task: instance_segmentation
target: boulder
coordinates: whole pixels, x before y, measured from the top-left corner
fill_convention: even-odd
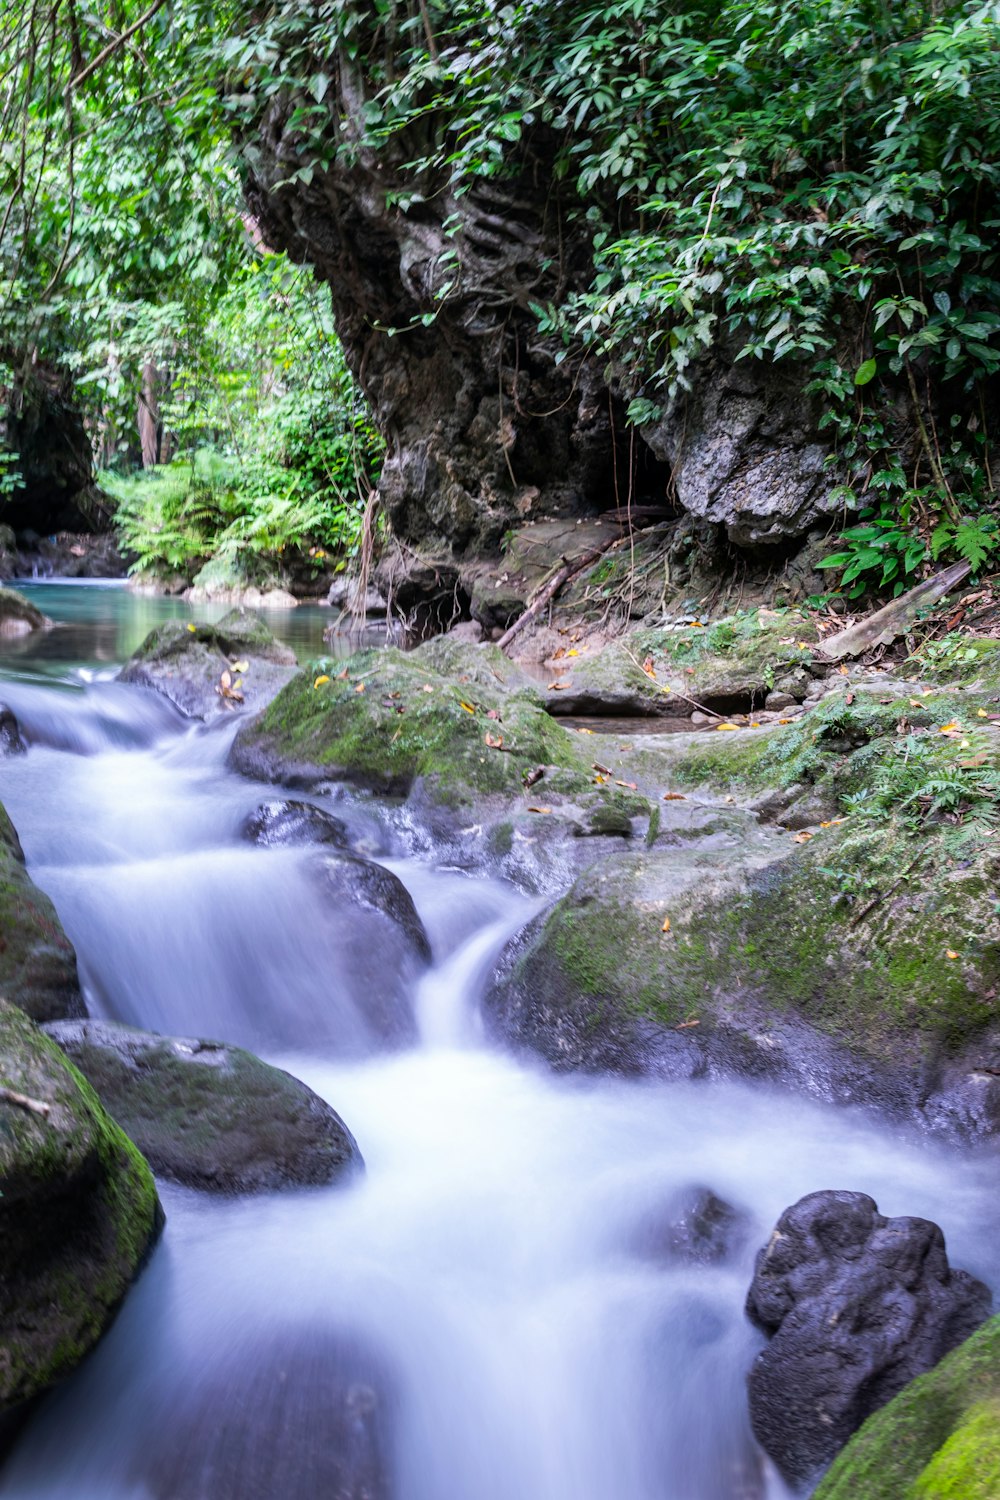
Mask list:
[[[46,1029],[96,1091],[106,1108],[132,1139],[157,1173],[194,1187],[221,1192],[256,1192],[291,1186],[328,1184],[364,1166],[356,1142],[336,1112],[300,1081],[243,1050],[219,1042],[156,1036],[115,1023],[88,1020],[58,1023]]]
[[[20,732],[20,727],[14,713],[5,705],[0,702],[0,757],[24,753],[27,747]]]
[[[17,1008],[0,1001],[0,1402],[0,1433],[26,1401],[70,1372],[104,1333],[157,1235],[163,1219],[150,1171],[135,1147],[105,1112],[95,1094],[56,1046]]]
[[[950,1269],[940,1227],[924,1219],[882,1216],[873,1200],[863,1193],[828,1191],[809,1194],[781,1215],[767,1246],[758,1253],[746,1314],[770,1339],[756,1359],[748,1379],[751,1419],[758,1440],[790,1481],[804,1482],[825,1466],[865,1420],[972,1333],[987,1318],[993,1298],[988,1288],[968,1273]]]
[[[19,592],[5,587],[0,587],[0,636],[14,636],[27,634],[35,630],[51,627],[52,622],[45,616]]]
[[[294,675],[295,653],[277,641],[263,621],[249,610],[234,609],[214,626],[171,621],[153,630],[123,668],[118,680],[158,690],[189,716],[203,719],[244,705],[252,709],[262,709]]]
[[[75,952],[48,897],[31,881],[24,864],[24,856],[16,831],[5,810],[0,805],[0,994],[39,1022],[84,1015],[84,1007],[79,984]]]
[[[350,848],[350,836],[346,825],[343,821],[311,803],[292,800],[272,800],[262,804],[245,820],[241,830],[242,836],[251,842],[265,848],[278,848],[300,845],[325,845],[344,850]]]
[[[643,1257],[667,1263],[718,1264],[732,1260],[746,1244],[750,1234],[751,1220],[747,1212],[730,1204],[707,1187],[693,1185],[676,1193],[656,1212],[645,1217],[631,1240],[635,1252]]]
[[[381,928],[388,928],[382,941],[378,944],[380,959],[385,962],[393,931],[411,955],[424,964],[431,959],[430,943],[412,898],[400,879],[382,865],[355,855],[341,853],[324,856],[318,861],[325,887],[339,906],[349,905],[374,917]]]
[[[870,1418],[842,1450],[816,1490],[812,1500],[995,1500],[1000,1491],[1000,1318],[994,1317],[926,1374],[920,1376]]]

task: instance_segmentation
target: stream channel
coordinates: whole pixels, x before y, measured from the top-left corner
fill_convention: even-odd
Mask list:
[[[744,1379],[759,1339],[742,1315],[754,1254],[783,1208],[812,1189],[867,1190],[886,1214],[921,1214],[943,1225],[951,1260],[998,1286],[1000,1212],[993,1159],[872,1124],[862,1116],[748,1086],[555,1077],[486,1043],[476,1001],[501,946],[539,908],[536,896],[408,854],[404,827],[372,799],[345,792],[336,809],[408,886],[431,938],[434,962],[412,993],[418,1043],[385,1051],[366,1019],[381,978],[378,952],[349,955],[342,917],[307,877],[308,851],[256,849],[239,839],[241,820],[274,792],[225,769],[237,715],[209,726],[183,719],[158,695],[112,682],[116,669],[157,619],[192,606],[137,598],[118,586],[41,585],[23,590],[60,624],[48,634],[0,643],[1,690],[33,742],[27,754],[0,762],[0,795],[20,833],[34,880],[51,895],[77,952],[89,1011],[151,1030],[237,1042],[295,1074],[332,1103],[358,1140],[368,1171],[345,1186],[227,1199],[160,1183],[168,1224],[151,1260],[98,1351],[35,1411],[0,1478],[5,1500],[382,1500],[776,1500],[786,1492],[758,1455],[748,1431]],[[674,1196],[696,1183],[747,1211],[753,1228],[736,1258],[717,1265],[683,1264],[657,1252],[655,1226]],[[296,610],[268,622],[302,654],[317,650],[328,611]],[[354,1443],[364,1482],[344,1490],[338,1448]]]

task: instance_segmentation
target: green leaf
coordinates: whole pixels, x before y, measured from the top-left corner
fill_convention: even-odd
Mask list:
[[[861,387],[870,383],[877,373],[877,359],[871,358],[861,364],[856,371],[854,377],[854,383],[856,387]]]

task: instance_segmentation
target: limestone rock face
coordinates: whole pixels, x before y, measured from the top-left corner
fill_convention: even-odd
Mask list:
[[[969,1274],[949,1267],[941,1229],[927,1220],[905,1217],[885,1218],[870,1197],[861,1193],[828,1191],[809,1194],[781,1216],[767,1246],[759,1252],[747,1303],[748,1317],[770,1337],[748,1376],[751,1418],[757,1438],[789,1479],[801,1483],[826,1464],[866,1419],[972,1333],[988,1316],[992,1299],[988,1288]]]
[[[57,1047],[16,1007],[0,1002],[0,1323],[0,1439],[5,1421],[20,1405],[67,1374],[101,1338],[163,1223],[150,1169],[134,1146],[105,1112],[96,1095]]]

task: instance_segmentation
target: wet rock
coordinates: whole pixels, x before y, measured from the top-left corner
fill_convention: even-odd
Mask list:
[[[32,882],[24,866],[24,856],[16,831],[5,810],[0,805],[0,993],[38,1022],[84,1015],[84,1007],[79,984],[75,952],[48,897]]]
[[[163,1222],[149,1167],[55,1045],[17,1008],[0,1001],[0,1332],[0,1438],[22,1404],[66,1375],[101,1337],[140,1267]]]
[[[29,633],[35,630],[50,627],[52,623],[32,604],[17,591],[0,586],[0,636],[15,636]]]
[[[383,594],[371,584],[361,598],[357,579],[340,577],[332,581],[327,597],[327,603],[332,607],[356,615],[383,617],[388,613],[388,603]]]
[[[21,734],[18,722],[12,711],[5,705],[0,702],[0,757],[23,753],[27,748]]]
[[[404,939],[413,954],[422,962],[429,962],[431,957],[430,943],[411,896],[399,878],[380,864],[354,855],[341,854],[322,857],[320,866],[325,887],[339,904],[349,904],[372,914],[392,926]]]
[[[311,803],[288,800],[273,800],[261,804],[244,823],[241,832],[244,838],[263,847],[274,848],[302,845],[327,845],[344,850],[349,849],[351,841],[347,826],[343,821]]]
[[[133,1464],[134,1480],[155,1500],[317,1500],[392,1500],[396,1492],[394,1452],[395,1390],[386,1362],[361,1338],[337,1330],[314,1326],[279,1330],[259,1329],[235,1358],[210,1357],[209,1367],[172,1406],[170,1424],[152,1437]],[[220,1412],[236,1414],[236,1420],[220,1420]]]
[[[256,710],[265,706],[294,675],[295,653],[277,641],[263,621],[249,610],[234,609],[215,625],[193,625],[173,620],[153,630],[122,670],[118,680],[158,690],[191,717],[204,718],[241,706]],[[228,686],[222,679],[228,674]]]
[[[752,1220],[746,1212],[728,1203],[707,1187],[694,1185],[675,1194],[658,1212],[644,1219],[633,1239],[635,1251],[645,1257],[662,1261],[710,1265],[732,1260],[749,1240]]]
[[[54,535],[33,538],[29,547],[26,534],[22,538],[25,547],[18,553],[17,566],[21,576],[38,576],[42,578],[124,578],[128,565],[113,536],[107,533],[95,534],[76,531],[60,531]]]
[[[157,1036],[114,1023],[91,1020],[57,1023],[46,1030],[81,1071],[108,1110],[142,1152],[157,1173],[195,1187],[218,1192],[258,1192],[291,1186],[326,1184],[349,1175],[364,1166],[355,1140],[336,1112],[299,1080],[238,1048],[218,1042]]]
[[[769,711],[780,711],[795,705],[796,700],[790,693],[775,689],[767,694],[765,701],[765,708]]]
[[[757,1358],[748,1379],[751,1419],[757,1439],[790,1480],[802,1483],[826,1464],[866,1419],[973,1332],[989,1314],[992,1297],[987,1287],[969,1274],[949,1267],[942,1233],[936,1224],[918,1218],[885,1218],[866,1194],[829,1191],[809,1194],[781,1216],[767,1246],[758,1253],[746,1314],[770,1339]]]

